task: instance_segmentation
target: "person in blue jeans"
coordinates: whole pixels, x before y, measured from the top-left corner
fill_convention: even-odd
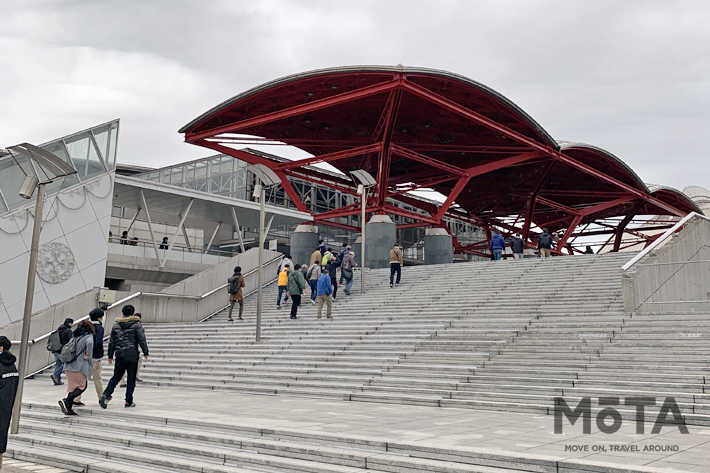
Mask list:
[[[73,336],[72,328],[73,323],[73,319],[70,318],[66,318],[63,324],[57,328],[62,348]],[[61,351],[61,347],[58,351],[53,352],[55,359],[55,368],[54,372],[50,377],[54,384],[55,385],[60,385],[64,384],[61,379],[61,375],[64,369],[64,365],[59,357]]]
[[[320,263],[316,262],[307,269],[306,275],[306,279],[308,280],[311,290],[311,300],[312,304],[316,304],[317,283],[322,273]]]
[[[489,246],[489,250],[493,252],[494,260],[501,260],[502,254],[505,247],[505,241],[498,231],[496,231],[491,239]]]

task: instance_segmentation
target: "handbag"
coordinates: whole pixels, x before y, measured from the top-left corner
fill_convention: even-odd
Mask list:
[[[352,279],[353,277],[353,271],[351,270],[345,269],[341,269],[342,276],[346,279]]]

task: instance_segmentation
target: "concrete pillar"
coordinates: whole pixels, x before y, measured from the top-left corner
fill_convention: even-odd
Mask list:
[[[366,266],[373,269],[389,267],[389,252],[393,247],[396,241],[396,224],[386,215],[374,215],[366,225],[366,251],[365,258]]]
[[[317,249],[320,237],[316,227],[310,224],[300,224],[290,236],[290,253],[294,264],[308,264],[310,259],[310,255]]]
[[[452,236],[448,234],[446,230],[442,228],[429,228],[424,237],[424,264],[447,264],[453,262],[453,251]]]
[[[361,246],[362,248],[361,241],[362,241],[361,236],[358,236],[352,246],[352,251],[356,254],[356,258],[360,259],[361,251]]]

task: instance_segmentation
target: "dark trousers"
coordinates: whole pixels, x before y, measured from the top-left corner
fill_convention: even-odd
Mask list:
[[[390,285],[394,284],[393,283],[395,273],[397,274],[396,283],[397,284],[401,283],[400,282],[401,276],[401,267],[400,263],[390,263]]]
[[[114,373],[108,384],[106,389],[103,394],[107,398],[111,397],[116,387],[119,383],[125,373],[127,372],[127,384],[125,401],[129,404],[133,402],[133,395],[135,388],[136,380],[136,376],[138,368],[138,361],[131,362],[116,358],[114,366]]]
[[[316,298],[317,288],[317,284],[318,280],[309,280],[309,284],[311,289],[311,300],[313,300],[313,302]]]
[[[84,388],[77,388],[68,394],[66,399],[65,400],[65,404],[67,408],[67,410],[71,411],[73,407],[74,400],[82,394],[87,388],[88,384],[88,379],[85,384]]]
[[[292,305],[290,313],[291,318],[292,317],[296,317],[298,308],[300,306],[301,300],[301,295],[295,295],[291,294],[292,300]]]
[[[239,318],[242,318],[243,310],[243,300],[238,300],[240,301],[230,301],[229,312],[228,319],[232,319],[232,314],[235,303],[239,303]]]
[[[334,300],[336,298],[338,289],[338,284],[336,279],[331,279],[331,281],[333,288],[333,293],[332,295]]]

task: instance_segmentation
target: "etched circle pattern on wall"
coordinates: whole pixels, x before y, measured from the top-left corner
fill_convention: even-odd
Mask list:
[[[38,252],[37,271],[38,276],[44,281],[51,284],[57,284],[67,280],[71,277],[76,264],[74,256],[70,248],[63,244],[58,242],[51,242],[45,244],[40,247]]]

